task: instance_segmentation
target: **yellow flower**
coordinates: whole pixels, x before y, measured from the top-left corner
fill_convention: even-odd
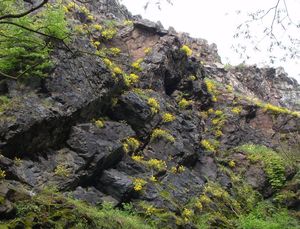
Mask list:
[[[151,137],[152,142],[153,140],[163,138],[171,142],[175,142],[175,138],[168,132],[166,130],[160,129],[156,129],[152,132]]]
[[[92,15],[88,15],[87,19],[88,17],[88,21],[89,19],[90,21],[94,20],[94,16]]]
[[[183,216],[185,221],[188,222],[191,217],[192,217],[194,213],[193,210],[185,208],[184,209],[182,215]]]
[[[158,112],[160,108],[159,102],[154,98],[152,97],[150,98],[149,98],[147,103],[150,107],[153,114],[158,113]]]
[[[107,40],[109,40],[113,38],[117,33],[117,32],[116,30],[111,28],[112,29],[106,29],[101,32],[101,34],[103,37],[104,38]]]
[[[183,45],[180,50],[184,52],[187,56],[191,56],[192,55],[192,51],[187,45]]]
[[[215,113],[218,117],[219,116],[223,115],[223,111],[220,110],[216,110]]]
[[[108,58],[104,58],[103,61],[105,65],[109,68],[110,68],[114,65],[113,64]]]
[[[125,26],[129,26],[133,25],[133,21],[129,20],[125,20],[124,23]]]
[[[69,177],[70,173],[70,169],[66,167],[68,166],[65,165],[59,165],[55,168],[54,173],[55,175],[63,177]]]
[[[99,41],[95,41],[91,43],[96,47],[97,47],[101,44],[100,43]]]
[[[191,101],[190,100],[186,100],[184,97],[183,100],[182,98],[178,104],[180,109],[185,109],[189,106],[191,105]]]
[[[127,153],[136,151],[139,147],[140,146],[140,142],[136,139],[132,137],[128,138],[127,138],[123,144],[123,150]]]
[[[113,73],[117,74],[118,75],[122,74],[123,73],[122,69],[116,66],[116,67],[113,68]]]
[[[171,168],[171,172],[175,174],[176,172],[177,174],[177,168],[178,167],[174,166]]]
[[[138,71],[142,71],[141,64],[143,61],[143,59],[141,58],[132,63],[132,67]]]
[[[0,179],[4,179],[6,176],[6,172],[0,169]]]
[[[156,159],[150,159],[147,163],[149,167],[156,169],[160,171],[166,169],[167,166],[165,161]]]
[[[201,202],[200,201],[199,199],[195,204],[195,208],[196,207],[200,210],[204,209],[203,208],[203,206]]]
[[[157,178],[156,177],[152,175],[150,178],[150,181],[155,182],[157,182]]]
[[[131,158],[135,161],[140,162],[142,162],[144,157],[142,156],[137,155],[133,155]]]
[[[229,165],[231,168],[235,167],[236,164],[235,163],[232,159],[229,163]]]
[[[237,115],[241,113],[242,109],[242,108],[243,107],[240,106],[232,108],[231,112],[232,110],[232,113],[237,114]]]
[[[205,139],[201,141],[201,144],[204,149],[211,152],[215,152],[216,150],[215,146],[208,140],[205,140]]]
[[[164,113],[162,119],[163,117],[163,122],[165,122],[165,123],[174,121],[176,118],[175,116],[170,113]]]
[[[124,76],[124,82],[127,87],[129,87],[138,82],[139,80],[139,76],[135,74],[131,73],[133,74],[127,75],[126,73]]]
[[[150,53],[152,50],[149,46],[148,48],[146,48],[145,47],[144,52],[146,55]]]
[[[92,27],[96,30],[102,30],[102,26],[99,24],[93,24],[93,26]]]
[[[191,81],[195,81],[196,79],[197,78],[193,75],[191,75],[187,78]]]
[[[180,165],[177,170],[178,170],[179,173],[181,173],[185,171],[185,167],[182,165]]]
[[[147,183],[144,179],[140,178],[135,178],[133,181],[134,186],[134,190],[137,191],[141,191],[142,189]]]
[[[221,130],[216,130],[215,133],[216,138],[217,137],[221,137],[223,134]]]
[[[98,128],[103,128],[104,126],[104,122],[101,120],[97,120],[96,119],[95,124]]]

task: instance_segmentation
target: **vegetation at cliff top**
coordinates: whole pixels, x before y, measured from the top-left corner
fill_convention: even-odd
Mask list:
[[[35,76],[43,77],[47,75],[52,65],[52,61],[50,59],[50,55],[53,44],[58,41],[67,41],[68,30],[64,12],[61,4],[58,2],[55,4],[47,4],[39,11],[34,14],[29,14],[22,17],[17,17],[4,19],[0,18],[0,48],[1,52],[0,57],[0,75],[6,77],[17,79],[22,77]],[[23,1],[6,1],[0,1],[0,16],[21,13],[25,8]]]

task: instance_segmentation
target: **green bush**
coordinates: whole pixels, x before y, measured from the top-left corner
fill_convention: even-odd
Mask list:
[[[17,202],[17,216],[14,220],[3,222],[0,221],[0,228],[67,228],[86,229],[90,228],[115,229],[150,229],[151,227],[146,224],[127,204],[124,208],[124,210],[113,208],[111,204],[105,203],[100,207],[94,207],[80,201],[65,197],[63,195],[51,190],[46,190],[27,201]]]
[[[278,189],[282,187],[284,184],[286,179],[285,176],[285,168],[286,164],[282,157],[276,152],[273,150],[265,146],[251,144],[248,144],[237,147],[236,149],[245,153],[247,153],[249,159],[254,162],[262,162],[264,167],[264,170],[267,176],[270,183],[274,189]]]
[[[65,19],[65,15],[61,4],[57,3],[46,4],[42,9],[37,12],[30,14],[20,18],[1,20],[0,27],[0,72],[10,75],[14,77],[20,76],[24,77],[33,76],[37,76],[42,77],[47,75],[47,72],[51,66],[51,62],[49,57],[54,41],[56,42],[60,39],[65,40],[67,35],[67,23]],[[25,8],[21,1],[10,1],[6,0],[0,2],[0,15],[3,15],[23,12]],[[33,31],[46,34],[48,36],[44,36]]]
[[[274,206],[267,202],[260,202],[254,210],[252,211],[247,215],[240,216],[238,220],[238,227],[236,228],[245,229],[281,229],[285,228],[294,229],[299,228],[298,224],[299,225],[297,220],[291,217],[286,209],[279,209],[274,207]]]

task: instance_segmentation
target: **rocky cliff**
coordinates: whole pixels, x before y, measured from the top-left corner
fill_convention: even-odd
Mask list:
[[[132,15],[115,0],[90,1],[88,4],[65,2],[65,9],[70,28],[75,33],[67,48],[58,43],[51,56],[55,65],[46,78],[29,78],[20,82],[1,78],[0,131],[0,219],[4,228],[190,228],[298,228],[300,185],[299,163],[300,147],[300,85],[280,69],[266,68],[261,69],[254,66],[222,66],[215,44],[210,46],[205,40],[191,38],[172,29],[166,30],[159,24]],[[106,206],[110,201],[115,209],[102,207],[97,211],[93,206]],[[265,213],[259,219],[254,213],[258,208]],[[88,205],[78,202],[74,199],[84,200]],[[253,216],[257,225],[251,227]]]

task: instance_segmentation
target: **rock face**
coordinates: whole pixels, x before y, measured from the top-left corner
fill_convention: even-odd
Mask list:
[[[126,9],[113,0],[107,0],[87,4],[91,14],[95,15],[95,22],[86,22],[91,24],[113,19],[115,28],[118,32],[114,38],[103,41],[103,48],[119,47],[121,54],[112,56],[110,60],[83,53],[73,55],[60,47],[55,48],[53,58],[57,64],[48,77],[42,80],[28,80],[20,84],[10,80],[0,80],[6,90],[5,95],[11,99],[10,106],[0,113],[0,169],[6,173],[0,183],[0,217],[6,219],[13,217],[15,209],[13,203],[34,194],[49,186],[55,186],[59,191],[95,205],[107,200],[118,206],[125,202],[132,202],[137,208],[149,210],[149,206],[171,212],[162,224],[162,228],[195,228],[194,224],[182,209],[189,209],[195,198],[208,191],[210,182],[219,183],[230,195],[235,195],[232,173],[239,171],[249,185],[267,199],[279,190],[273,187],[264,164],[256,161],[245,152],[235,148],[247,144],[264,145],[299,160],[300,138],[300,114],[294,111],[300,110],[300,86],[280,69],[260,68],[250,66],[225,68],[221,63],[215,45],[208,45],[205,40],[191,38],[184,34],[179,34],[171,29],[166,30],[159,24],[131,16]],[[96,48],[89,40],[98,40],[99,34],[85,34],[74,39],[71,47],[95,53]],[[287,183],[297,172],[292,165],[286,165],[282,172]],[[125,78],[134,73],[139,76],[139,81],[129,85]],[[74,24],[81,23],[75,12],[69,12]],[[184,44],[194,51],[190,56],[182,48]],[[116,67],[121,68],[125,73],[116,72]],[[295,200],[288,204],[295,209]],[[124,19],[133,21],[124,24]],[[248,168],[246,172],[238,168]]]

